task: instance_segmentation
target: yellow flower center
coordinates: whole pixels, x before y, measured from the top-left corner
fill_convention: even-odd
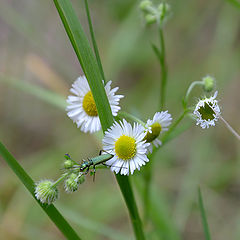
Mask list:
[[[98,114],[95,102],[91,91],[90,91],[84,96],[83,103],[83,108],[84,110],[88,115],[93,117],[94,116],[98,116]]]
[[[120,136],[122,137],[117,138],[119,139],[115,142],[115,152],[118,157],[124,160],[126,160],[130,159],[134,157],[136,153],[136,146],[135,139],[131,137],[124,135]]]
[[[149,143],[150,142],[151,142],[156,139],[159,135],[162,129],[160,124],[157,122],[155,122],[155,123],[151,125],[151,129],[152,133],[151,133],[148,131],[143,140],[147,140],[145,141]]]

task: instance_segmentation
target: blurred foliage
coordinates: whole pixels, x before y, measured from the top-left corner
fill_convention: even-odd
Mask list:
[[[220,121],[216,127],[205,131],[194,125],[175,139],[170,141],[155,154],[154,171],[153,201],[162,215],[155,215],[155,221],[161,223],[167,233],[173,225],[181,239],[204,239],[199,210],[197,206],[197,188],[200,184],[204,197],[204,203],[212,238],[220,240],[231,239],[236,240],[240,239],[240,214],[239,210],[240,190],[240,155],[239,144]],[[240,81],[240,18],[238,1],[199,0],[195,1],[188,0],[184,1],[168,0],[174,13],[164,29],[169,77],[167,92],[166,106],[175,119],[181,112],[181,100],[189,84],[209,74],[216,78],[223,115],[239,133],[240,129],[239,95]],[[0,73],[7,79],[15,79],[23,86],[30,84],[55,93],[56,99],[61,96],[65,99],[72,82],[82,73],[80,67],[52,2],[46,1],[18,0],[2,0],[0,11]],[[107,79],[113,80],[113,85],[120,87],[119,93],[126,95],[121,102],[121,107],[145,120],[157,111],[160,71],[157,60],[151,48],[151,44],[157,41],[156,29],[144,27],[137,1],[133,0],[98,1],[92,0],[89,4],[94,26],[96,38]],[[35,180],[43,178],[54,178],[58,176],[65,153],[69,153],[76,160],[96,155],[101,147],[100,142],[93,136],[80,132],[62,109],[41,100],[35,93],[20,90],[0,80],[0,102],[1,114],[0,135],[3,142]],[[94,184],[90,176],[77,193],[69,195],[62,193],[57,205],[66,217],[86,239],[130,239],[132,232],[122,198],[111,172],[107,170],[98,170]],[[2,239],[63,239],[62,235],[40,210],[6,164],[1,159],[0,176],[0,232]],[[82,22],[87,32],[87,22],[82,1],[73,1]],[[149,239],[158,239],[154,231],[163,231],[150,224],[147,228],[149,232]],[[193,105],[202,93],[201,89],[196,88],[190,97]],[[133,183],[138,182],[140,172],[132,177]],[[136,183],[136,189],[141,187]]]

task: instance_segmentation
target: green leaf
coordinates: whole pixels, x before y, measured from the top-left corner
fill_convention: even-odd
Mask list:
[[[55,208],[53,204],[49,205],[44,204],[44,205],[40,203],[40,201],[35,198],[35,193],[34,195],[35,187],[35,183],[22,167],[16,160],[8,151],[2,143],[0,141],[0,153],[3,158],[9,166],[14,172],[27,189],[33,197],[45,212],[67,239],[76,240],[80,240],[80,238],[77,234],[56,208]]]
[[[208,225],[207,218],[205,212],[204,206],[202,198],[201,190],[199,186],[198,191],[198,200],[199,206],[201,213],[202,222],[204,230],[205,235],[205,239],[207,240],[211,240],[211,238]]]

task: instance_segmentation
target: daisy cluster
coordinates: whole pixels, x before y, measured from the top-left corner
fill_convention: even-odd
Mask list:
[[[114,156],[104,164],[111,167],[113,172],[125,175],[133,174],[136,169],[140,170],[140,167],[146,164],[149,160],[147,156],[148,153],[152,152],[153,146],[158,147],[162,144],[158,138],[162,133],[168,130],[168,127],[171,123],[172,119],[168,111],[157,112],[152,119],[147,120],[146,124],[133,123],[133,126],[124,119],[118,122],[114,122],[112,126],[106,131],[102,142],[103,144],[103,150]],[[66,109],[69,116],[81,131],[93,133],[100,130],[101,126],[95,102],[86,78],[85,76],[80,76],[73,84],[70,92],[74,95],[70,95],[67,100],[68,105]],[[117,116],[119,110],[121,109],[119,105],[120,100],[124,96],[116,94],[118,87],[111,89],[111,80],[105,86],[106,95],[109,101],[113,116]]]

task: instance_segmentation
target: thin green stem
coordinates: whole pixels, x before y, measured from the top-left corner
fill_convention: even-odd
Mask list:
[[[145,182],[143,195],[144,209],[144,219],[146,223],[148,219],[150,196],[150,190],[153,174],[153,170],[154,162],[153,160],[155,155],[157,151],[157,149],[162,149],[160,148],[154,148],[152,153],[149,157],[150,160],[146,167],[144,171],[144,178]],[[163,146],[169,139],[169,137],[183,119],[186,114],[189,111],[184,111],[169,129],[161,139]]]
[[[118,113],[118,117],[123,118],[127,118],[125,119],[130,120],[134,122],[137,122],[142,125],[145,126],[145,123],[143,121],[129,113],[123,111],[119,111]]]
[[[16,160],[8,151],[2,143],[0,141],[0,154],[19,179],[24,185],[30,193],[40,206],[63,234],[66,238],[67,239],[80,240],[80,238],[70,225],[61,214],[54,206],[53,204],[49,205],[43,204],[41,204],[39,200],[36,199],[35,194],[35,183],[22,167]]]
[[[164,145],[168,140],[169,142],[169,138],[172,133],[183,119],[185,116],[190,110],[189,109],[185,109],[187,110],[183,111],[176,121],[172,124],[168,131],[164,134],[162,138],[161,137],[162,145]]]
[[[203,81],[195,81],[191,83],[186,93],[183,104],[184,106],[185,109],[187,106],[188,99],[191,92],[195,86],[200,85],[204,85]]]
[[[52,187],[54,187],[64,180],[70,173],[68,173],[70,172],[63,174],[60,178],[53,183]]]
[[[160,50],[160,56],[159,60],[161,68],[161,76],[160,93],[160,109],[164,109],[165,105],[166,92],[167,78],[167,67],[166,63],[165,48],[165,43],[164,38],[163,31],[162,27],[159,27],[159,32]]]
[[[201,214],[202,222],[204,230],[205,235],[205,239],[207,240],[211,240],[210,232],[209,229],[206,215],[203,202],[201,191],[200,186],[198,189],[198,201]]]
[[[106,84],[106,81],[103,68],[102,65],[99,53],[96,40],[95,41],[95,37],[92,23],[90,13],[88,4],[88,0],[84,0],[86,13],[87,15],[88,22],[91,38],[94,50],[94,51],[99,68],[100,71],[105,84]]]

